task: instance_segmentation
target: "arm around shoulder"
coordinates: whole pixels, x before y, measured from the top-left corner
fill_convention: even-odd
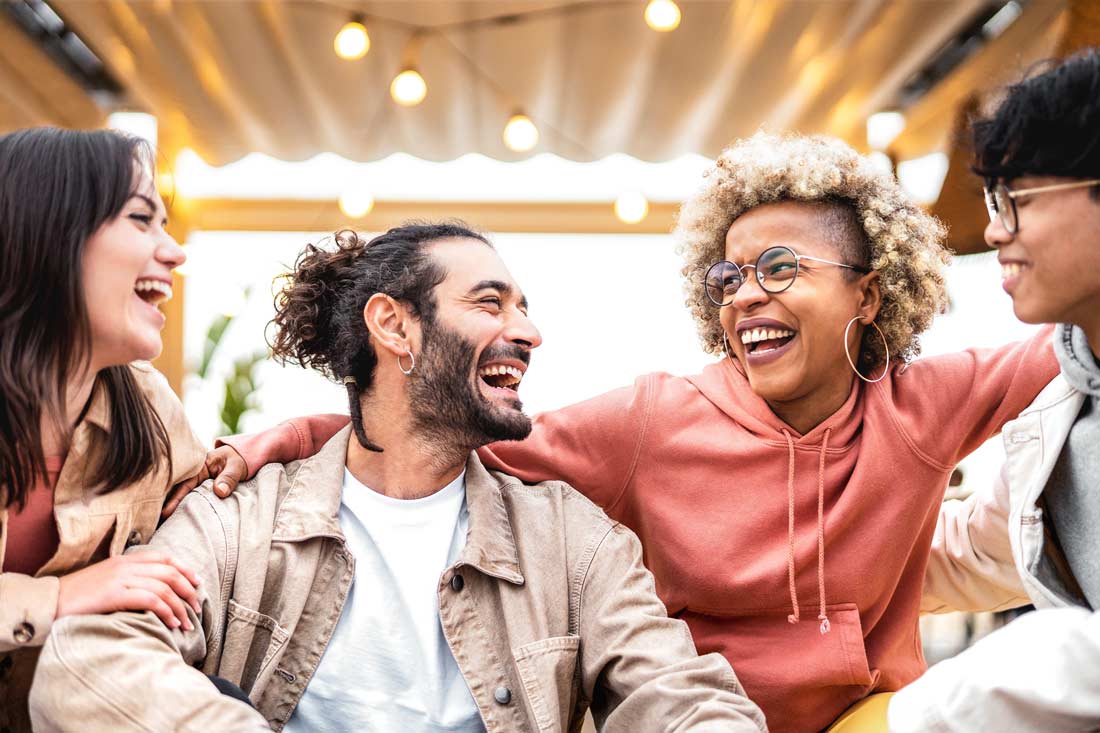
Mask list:
[[[655,590],[653,578],[642,562],[641,546],[634,534],[621,525],[613,524],[601,538],[581,581],[579,623],[583,693],[592,701],[593,713],[600,730],[615,731],[657,730],[681,733],[692,731],[757,732],[766,730],[762,711],[746,697],[727,661],[719,654],[698,656],[687,625],[679,620],[669,618]]]
[[[127,612],[70,616],[55,623],[40,657],[29,703],[35,730],[50,731],[81,729],[136,731],[176,730],[206,733],[213,730],[269,730],[263,718],[249,706],[220,694],[206,676],[190,665],[201,663],[207,654],[207,640],[221,638],[225,604],[221,591],[232,579],[232,560],[236,553],[222,528],[232,502],[222,502],[204,489],[190,494],[146,546],[134,549],[138,552],[162,552],[188,564],[204,579],[198,588],[201,616],[189,610],[192,631],[169,630],[153,612]]]

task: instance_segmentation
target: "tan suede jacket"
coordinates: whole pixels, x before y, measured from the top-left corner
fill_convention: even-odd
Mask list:
[[[187,731],[256,731],[283,728],[314,674],[340,616],[352,582],[354,563],[337,521],[350,427],[343,429],[312,458],[286,465],[270,464],[226,500],[217,500],[206,485],[190,495],[156,534],[149,547],[174,553],[193,565],[205,580],[200,588],[202,611],[193,632],[170,631],[149,612],[66,618],[57,623],[43,651],[30,700],[36,730]],[[666,616],[634,535],[564,483],[527,484],[487,469],[471,454],[466,475],[470,528],[460,559],[442,573],[437,586],[443,631],[490,733],[579,730],[585,710],[591,705],[598,726],[609,731],[764,731],[763,714],[745,696],[726,660],[717,654],[698,657],[686,625]],[[219,694],[203,673],[220,675],[242,686],[257,709]]]
[[[89,462],[102,448],[111,428],[108,397],[100,390],[92,396],[86,416],[76,428],[54,491],[54,513],[61,542],[55,554],[34,577],[17,573],[0,573],[0,731],[22,732],[31,730],[26,703],[38,654],[54,623],[58,599],[59,577],[124,551],[126,547],[148,541],[157,526],[165,497],[173,483],[197,473],[205,457],[205,449],[190,429],[181,404],[162,375],[145,362],[131,365],[132,373],[163,422],[171,443],[173,476],[169,477],[165,466],[134,484],[106,492],[85,482]],[[0,566],[7,546],[8,510],[0,506]]]

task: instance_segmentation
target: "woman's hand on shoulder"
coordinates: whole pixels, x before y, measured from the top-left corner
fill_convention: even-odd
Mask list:
[[[190,606],[198,615],[201,609],[196,590],[202,580],[189,567],[163,554],[154,552],[140,552],[112,557],[61,577],[56,617],[80,614],[112,613],[118,611],[153,611],[170,629],[183,628],[186,632],[194,629],[185,607]]]
[[[225,498],[232,493],[247,473],[247,464],[237,451],[229,445],[222,445],[208,452],[203,465],[197,474],[176,484],[166,499],[162,513],[162,518],[166,518],[172,514],[186,495],[209,478],[214,477],[214,493],[221,498]]]

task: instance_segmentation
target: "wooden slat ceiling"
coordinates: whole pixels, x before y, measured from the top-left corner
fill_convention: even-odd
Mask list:
[[[518,1],[320,3],[283,0],[55,0],[50,4],[102,59],[124,89],[126,106],[158,115],[162,146],[171,151],[190,146],[211,164],[224,164],[256,150],[285,160],[302,160],[327,150],[358,161],[376,160],[398,151],[435,161],[475,152],[506,160],[522,157],[503,146],[500,130],[513,109],[521,106],[541,128],[538,152],[553,152],[574,160],[593,160],[619,151],[655,162],[691,152],[712,156],[731,140],[764,127],[834,134],[863,147],[865,117],[893,103],[903,83],[990,3],[985,0],[742,0],[731,2],[680,2],[684,20],[672,33],[655,33],[642,21],[643,2],[560,2]],[[98,125],[101,116],[86,95],[67,88],[59,71],[28,72],[53,66],[33,49],[17,50],[7,42],[18,30],[0,16],[0,129],[44,122],[77,126]],[[1027,53],[998,38],[984,51],[1010,79],[1046,36],[1066,3],[1053,0],[1032,0],[1016,24],[1027,33]],[[898,141],[909,156],[944,146],[958,98],[944,94],[917,105],[917,123]],[[424,35],[417,66],[429,85],[427,99],[417,107],[401,108],[389,98],[389,82],[402,66],[408,40],[419,27]],[[367,57],[353,63],[335,57],[331,40],[356,7],[368,13],[372,47]],[[490,20],[519,13],[513,23]]]

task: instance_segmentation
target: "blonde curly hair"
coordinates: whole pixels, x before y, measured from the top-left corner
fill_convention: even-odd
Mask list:
[[[724,257],[725,236],[732,223],[748,210],[764,204],[788,200],[848,204],[865,232],[867,240],[856,246],[871,248],[861,259],[878,273],[883,302],[875,322],[883,332],[891,359],[906,361],[920,353],[918,334],[928,328],[935,314],[943,311],[947,301],[942,270],[951,257],[943,244],[946,231],[941,223],[908,199],[892,176],[876,170],[872,163],[842,141],[824,136],[778,135],[761,132],[733,144],[720,154],[714,167],[706,173],[703,188],[681,207],[675,231],[683,261],[684,293],[706,352],[716,355],[724,351],[719,309],[706,296],[702,283],[708,267]],[[859,355],[860,369],[875,367],[887,356],[881,339],[873,328],[865,329]]]

